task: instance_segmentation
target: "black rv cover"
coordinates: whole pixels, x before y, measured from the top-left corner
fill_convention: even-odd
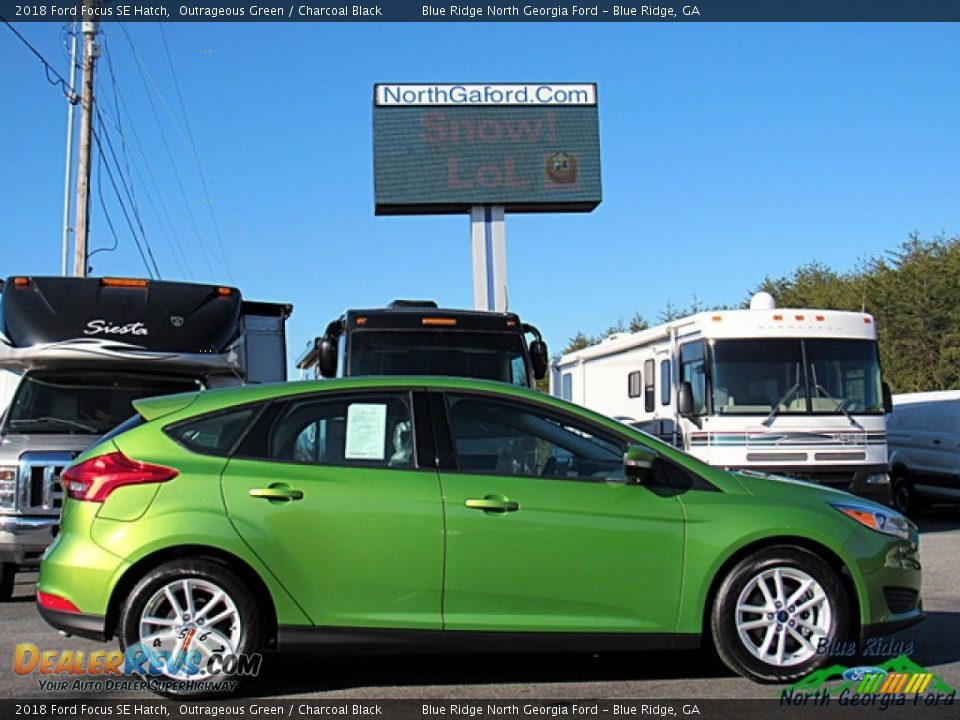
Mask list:
[[[209,352],[220,353],[240,332],[241,295],[238,289],[199,284],[161,281],[130,281],[122,279],[59,277],[8,278],[3,287],[2,306],[4,333],[15,348],[82,338],[95,338],[127,343],[153,351],[189,353]]]

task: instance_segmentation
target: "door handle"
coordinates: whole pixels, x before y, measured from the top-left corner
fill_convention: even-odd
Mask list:
[[[249,490],[248,493],[251,497],[267,499],[273,501],[291,501],[303,499],[304,494],[302,491],[294,489],[284,484],[276,484],[266,488],[254,488]]]
[[[508,499],[502,496],[494,496],[490,495],[480,499],[467,499],[464,504],[468,508],[482,510],[486,512],[501,513],[519,511],[519,503]]]

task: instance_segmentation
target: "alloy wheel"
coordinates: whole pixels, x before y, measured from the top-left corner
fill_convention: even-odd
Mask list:
[[[208,669],[210,659],[216,655],[223,657],[237,652],[243,630],[241,616],[236,603],[222,587],[206,579],[187,578],[171,581],[159,588],[147,601],[139,617],[139,641],[144,649],[154,656],[163,658],[163,674],[169,678],[180,680],[198,680],[210,675]]]
[[[735,619],[738,635],[743,645],[752,656],[769,665],[777,667],[789,667],[806,662],[816,655],[819,642],[832,636],[835,621],[831,601],[822,585],[808,573],[793,567],[776,566],[759,572],[746,583],[736,602]]]

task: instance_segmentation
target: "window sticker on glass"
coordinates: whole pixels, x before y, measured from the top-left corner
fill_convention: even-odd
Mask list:
[[[387,410],[386,404],[363,404],[355,403],[348,406],[347,417],[345,459],[352,460],[383,460],[385,456],[386,422]]]

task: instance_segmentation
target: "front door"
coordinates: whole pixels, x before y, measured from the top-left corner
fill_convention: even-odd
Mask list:
[[[680,597],[684,531],[681,505],[674,495],[624,481],[623,466],[624,442],[608,430],[562,413],[481,395],[449,394],[445,401],[457,470],[440,471],[447,525],[447,551],[444,590],[444,623],[446,629],[475,630],[619,632],[675,632]]]

